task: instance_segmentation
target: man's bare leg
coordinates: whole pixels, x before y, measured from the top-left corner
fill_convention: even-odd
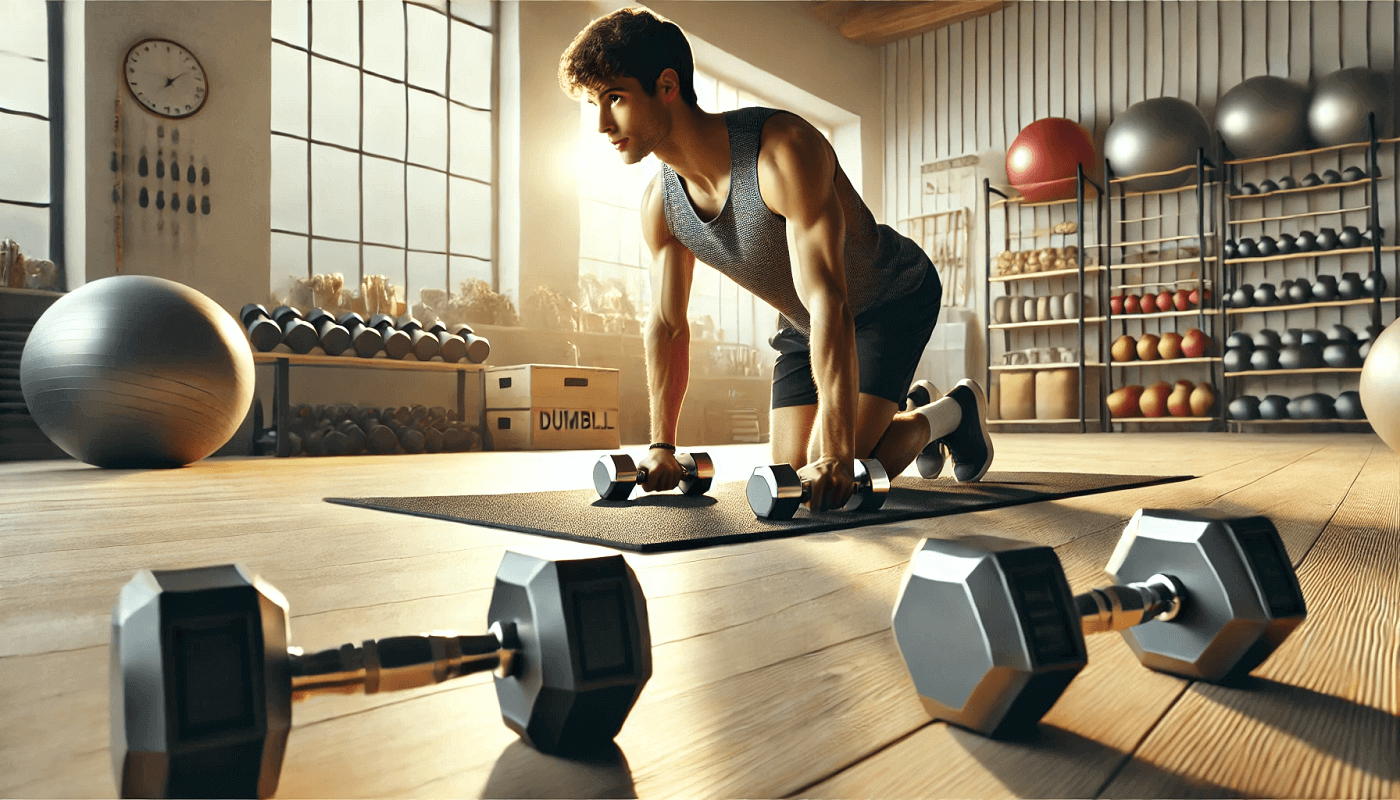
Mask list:
[[[772,409],[770,413],[770,445],[773,463],[787,463],[797,470],[808,463],[809,442],[814,438],[813,433],[818,407],[815,403],[811,405],[792,406]]]

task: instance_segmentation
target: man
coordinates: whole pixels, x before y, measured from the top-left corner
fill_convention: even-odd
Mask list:
[[[647,468],[646,491],[661,491],[677,486],[682,471],[674,458],[676,427],[689,376],[688,300],[697,257],[780,311],[779,330],[770,341],[779,352],[774,371],[770,433],[774,462],[791,464],[811,486],[810,509],[840,508],[852,496],[856,458],[876,458],[892,477],[920,456],[920,472],[931,477],[941,470],[945,445],[958,481],[980,480],[992,461],[993,447],[985,425],[986,399],[977,383],[964,379],[944,398],[922,380],[910,393],[910,382],[938,316],[942,287],[936,270],[917,244],[876,222],[840,167],[832,147],[813,126],[794,114],[756,107],[717,115],[697,107],[690,46],[679,26],[644,8],[624,8],[595,20],[578,35],[560,59],[560,87],[597,107],[598,127],[629,165],[653,153],[665,166],[643,193],[642,231],[653,258],[653,306],[645,332],[654,445],[638,466]],[[908,393],[911,409],[897,414]]]

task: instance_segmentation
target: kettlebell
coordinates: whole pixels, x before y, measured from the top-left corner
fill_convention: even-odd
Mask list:
[[[1348,225],[1344,227],[1338,238],[1338,242],[1342,248],[1350,249],[1360,247],[1362,242],[1362,237],[1359,229],[1355,226]]]
[[[1334,402],[1334,410],[1338,418],[1351,420],[1364,419],[1364,413],[1360,401],[1359,392],[1351,390],[1339,393]]]
[[[1259,257],[1266,257],[1275,255],[1279,252],[1275,241],[1272,237],[1265,235],[1260,238],[1255,248]]]
[[[1279,338],[1279,347],[1295,347],[1302,343],[1302,330],[1297,328],[1288,328]]]
[[[1335,276],[1325,274],[1317,276],[1317,281],[1313,284],[1312,289],[1314,299],[1321,302],[1327,302],[1335,299],[1337,294],[1337,281]]]
[[[1301,347],[1294,345],[1285,345],[1278,353],[1278,367],[1281,369],[1292,370],[1302,368],[1302,360]]]
[[[1222,248],[1225,259],[1231,259],[1236,257],[1236,245],[1233,239],[1226,239]]]
[[[1354,272],[1347,272],[1343,274],[1337,286],[1337,295],[1340,300],[1355,300],[1361,298],[1364,287],[1358,273]]]
[[[1336,169],[1326,169],[1321,177],[1323,184],[1330,185],[1342,182],[1342,176]]]
[[[1368,341],[1372,340],[1384,330],[1383,326],[1375,324],[1371,324],[1356,335],[1357,341]]]
[[[1315,235],[1311,231],[1305,230],[1298,234],[1295,240],[1295,244],[1299,252],[1309,252],[1317,249],[1317,244]]]
[[[1382,296],[1385,291],[1387,286],[1387,282],[1382,272],[1378,270],[1373,270],[1363,282],[1363,290],[1367,296],[1374,297]]]
[[[1232,333],[1228,336],[1225,344],[1228,349],[1240,349],[1244,350],[1246,354],[1252,351],[1255,346],[1253,338],[1247,333],[1241,331],[1237,331]]]
[[[1254,288],[1251,284],[1243,284],[1233,292],[1230,297],[1232,307],[1239,308],[1247,308],[1253,306]]]
[[[1305,329],[1301,332],[1300,339],[1300,344],[1305,345],[1314,344],[1320,346],[1324,346],[1329,340],[1327,335],[1319,329]]]
[[[1277,349],[1282,345],[1281,338],[1277,332],[1271,329],[1266,328],[1259,331],[1254,337],[1256,347],[1267,347]]]
[[[1240,258],[1252,258],[1258,255],[1255,242],[1251,237],[1245,237],[1238,240],[1236,244],[1236,256]]]
[[[1316,420],[1332,418],[1334,414],[1333,399],[1330,395],[1318,392],[1314,392],[1296,398],[1288,403],[1287,410],[1291,419],[1309,419]]]
[[[1287,233],[1281,233],[1277,241],[1276,247],[1279,254],[1291,254],[1298,251],[1295,237],[1291,234]]]
[[[1289,398],[1279,395],[1267,395],[1259,404],[1260,419],[1271,420],[1288,419],[1287,409]]]
[[[1279,303],[1274,284],[1265,282],[1259,285],[1254,292],[1254,305],[1259,306],[1271,306]]]
[[[1279,357],[1279,352],[1271,348],[1257,347],[1250,355],[1250,365],[1252,370],[1276,370],[1280,368]]]
[[[1290,190],[1297,188],[1297,184],[1292,175],[1285,175],[1280,178],[1277,183],[1279,189]]]
[[[1321,179],[1315,172],[1309,172],[1300,182],[1301,187],[1313,187],[1323,184]]]
[[[1366,174],[1360,167],[1354,166],[1349,166],[1342,171],[1342,180],[1345,182],[1353,182],[1362,180],[1366,178]]]
[[[1288,289],[1288,297],[1291,302],[1295,304],[1301,304],[1311,302],[1313,293],[1312,288],[1304,277],[1294,281]]]
[[[1323,227],[1318,233],[1316,239],[1316,244],[1318,249],[1324,251],[1328,251],[1336,248],[1339,243],[1339,239],[1334,229]]]
[[[1247,182],[1241,185],[1239,193],[1243,195],[1255,195],[1259,194],[1259,188],[1254,184],[1250,182]]]
[[[1271,193],[1278,190],[1278,186],[1272,179],[1266,179],[1259,184],[1259,190],[1261,194]]]
[[[1335,368],[1348,368],[1360,366],[1360,359],[1357,353],[1357,344],[1346,340],[1334,340],[1327,344],[1322,353],[1322,357],[1327,366]]]
[[[1260,418],[1260,401],[1257,397],[1250,395],[1242,395],[1231,401],[1228,406],[1229,415],[1233,420],[1256,420]]]
[[[1368,356],[1374,339],[1369,339],[1362,342],[1361,343],[1358,348],[1358,357],[1364,362]]]
[[[1325,365],[1323,345],[1313,342],[1306,342],[1298,346],[1299,358],[1298,369],[1316,369]],[[1283,358],[1279,355],[1281,363]]]
[[[1226,350],[1223,359],[1224,372],[1231,373],[1249,371],[1252,367],[1250,358],[1253,351],[1252,348],[1231,348]]]
[[[1340,323],[1335,323],[1330,328],[1328,334],[1331,341],[1342,341],[1355,343],[1359,342],[1357,334],[1352,329],[1345,325]]]

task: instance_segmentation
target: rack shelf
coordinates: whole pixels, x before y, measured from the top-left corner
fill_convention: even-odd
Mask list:
[[[1371,254],[1374,250],[1373,246],[1367,246],[1356,248],[1339,248],[1326,251],[1313,251],[1257,257],[1225,259],[1224,263],[1228,265],[1259,263],[1307,258],[1318,258],[1338,255],[1361,254]],[[1400,246],[1381,246],[1380,251],[1384,253],[1400,251]]]
[[[1111,265],[1109,271],[1122,271],[1132,269],[1138,269],[1198,263],[1203,262],[1212,263],[1217,260],[1217,256],[1193,256],[1191,257],[1161,261],[1144,261]]]
[[[1069,319],[1014,323],[994,323],[988,326],[990,330],[1008,330],[1047,327],[1060,327],[1077,325],[1081,321],[1077,318]],[[1090,317],[1083,320],[1084,324],[1097,324],[1105,321],[1105,317]]]
[[[1359,367],[1351,368],[1344,368],[1322,367],[1323,368],[1263,370],[1254,370],[1224,373],[1226,378],[1283,375],[1347,374],[1360,374],[1363,369]]]
[[[1221,363],[1223,359],[1219,357],[1196,357],[1192,358],[1164,359],[1158,359],[1147,361],[1140,360],[1126,361],[1111,361],[1111,367],[1137,367],[1167,365],[1198,364],[1208,364]]]
[[[1051,419],[993,420],[990,419],[986,421],[990,425],[1031,424],[1048,425],[1073,424],[1077,425],[1081,423],[1081,420],[1077,418],[1068,418],[1058,419]]]
[[[1222,163],[1228,166],[1249,164],[1280,160],[1287,160],[1324,153],[1369,146],[1373,141],[1368,139],[1356,142],[1346,143],[1308,150],[1246,159],[1227,160]],[[1375,145],[1400,143],[1400,137],[1375,140]]]
[[[994,276],[987,279],[993,283],[1040,279],[1069,276],[1077,276],[1080,271],[1076,268],[1032,273],[1025,273],[1013,275]],[[1083,267],[1085,273],[1101,272],[1103,267],[1096,265]]]
[[[994,372],[1037,370],[1066,369],[1078,368],[1079,361],[1070,362],[1050,363],[1018,365],[994,365],[988,368]],[[1086,362],[1083,366],[1087,368],[1104,368],[1104,364],[1100,362]]]
[[[1264,199],[1276,196],[1332,190],[1363,186],[1371,182],[1370,178],[1363,178],[1353,181],[1346,181],[1328,184],[1321,184],[1309,187],[1298,187],[1291,189],[1280,189],[1269,192],[1262,192],[1254,194],[1237,194],[1227,195],[1228,200],[1251,200]],[[1385,176],[1375,178],[1375,182],[1379,183],[1388,181]]]
[[[1296,425],[1343,424],[1369,425],[1369,419],[1355,419],[1327,418],[1325,419],[1294,419],[1266,420],[1262,419],[1250,420],[1228,419],[1228,423],[1242,425],[1277,425],[1281,426]]]
[[[1363,305],[1369,305],[1376,302],[1376,298],[1360,298],[1353,300],[1329,301],[1319,301],[1311,303],[1263,306],[1252,306],[1244,308],[1226,308],[1225,313],[1230,316],[1248,314],[1312,309],[1317,308],[1340,307]],[[1397,297],[1383,297],[1379,300],[1384,303],[1397,303]]]
[[[1191,416],[1181,417],[1168,415],[1160,417],[1111,417],[1110,422],[1155,424],[1164,423],[1199,423],[1216,421],[1217,417],[1201,417]]]

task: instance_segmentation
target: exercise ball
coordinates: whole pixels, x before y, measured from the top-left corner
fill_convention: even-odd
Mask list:
[[[1400,452],[1400,322],[1392,322],[1375,338],[1365,360],[1360,377],[1359,386],[1360,405],[1365,408],[1366,416],[1377,435],[1394,451]]]
[[[1363,67],[1354,67],[1336,71],[1322,78],[1314,88],[1308,111],[1308,129],[1313,140],[1320,146],[1330,146],[1370,140],[1367,125],[1368,112],[1376,112],[1377,138],[1389,138],[1393,108],[1393,100],[1388,76],[1384,73]]]
[[[1086,176],[1094,177],[1097,160],[1093,143],[1089,133],[1077,123],[1066,118],[1048,117],[1033,122],[1022,129],[1007,152],[1006,169],[1009,182],[1031,203],[1072,199],[1077,195],[1077,166],[1083,164]]]
[[[220,306],[200,292],[176,282],[148,276],[116,276],[93,281],[58,299],[37,321],[27,341],[20,363],[20,381],[29,413],[48,438],[74,458],[104,468],[180,467],[205,458],[231,439],[248,411],[254,391],[254,367],[251,349],[238,323]]]
[[[1198,149],[1210,149],[1211,135],[1208,123],[1203,113],[1193,104],[1175,97],[1161,97],[1138,102],[1113,120],[1105,135],[1104,148],[1105,155],[1116,177],[1148,173],[1163,172],[1196,164]],[[1127,181],[1123,185],[1128,191],[1152,191],[1178,187],[1196,179],[1192,171],[1184,171],[1178,174]]]
[[[1308,89],[1301,84],[1282,78],[1267,75],[1249,78],[1228,91],[1219,101],[1216,114],[1216,127],[1232,155],[1237,158],[1252,158],[1268,156],[1305,149],[1308,144]]]

